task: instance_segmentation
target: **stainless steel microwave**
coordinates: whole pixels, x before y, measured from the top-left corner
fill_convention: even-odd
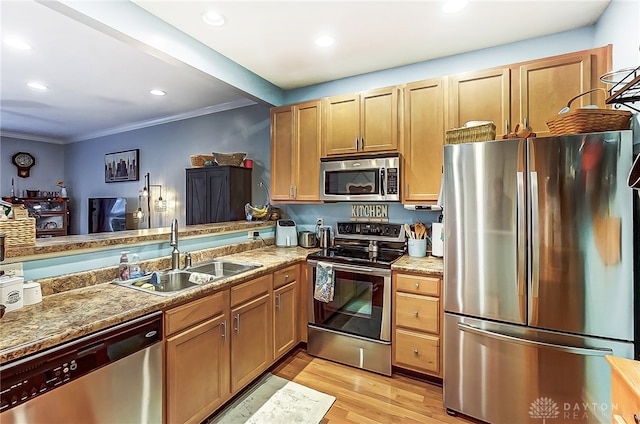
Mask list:
[[[321,158],[321,199],[325,201],[378,201],[387,202],[400,200],[400,161],[399,155],[382,155],[339,158]]]

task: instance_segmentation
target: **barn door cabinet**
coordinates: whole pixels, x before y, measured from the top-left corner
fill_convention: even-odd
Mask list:
[[[192,168],[186,170],[186,217],[187,225],[243,220],[246,218],[244,208],[245,204],[251,202],[251,168],[228,166],[216,166],[218,167]]]

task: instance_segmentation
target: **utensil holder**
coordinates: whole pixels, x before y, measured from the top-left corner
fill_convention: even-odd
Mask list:
[[[413,239],[409,238],[408,241],[408,252],[409,256],[416,257],[425,257],[426,253],[427,239]]]

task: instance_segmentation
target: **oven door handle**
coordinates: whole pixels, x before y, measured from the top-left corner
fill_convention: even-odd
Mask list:
[[[308,260],[307,263],[312,266],[316,266],[318,262],[326,263],[332,265],[334,270],[341,271],[356,272],[363,273],[367,273],[368,275],[389,276],[391,275],[391,269],[386,269],[370,267],[364,267],[331,262],[332,261],[326,261]]]

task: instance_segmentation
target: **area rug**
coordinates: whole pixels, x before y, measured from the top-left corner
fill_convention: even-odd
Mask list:
[[[268,373],[255,384],[244,394],[221,412],[210,420],[207,424],[268,424],[293,423],[318,424],[335,401],[335,397],[320,392]]]

